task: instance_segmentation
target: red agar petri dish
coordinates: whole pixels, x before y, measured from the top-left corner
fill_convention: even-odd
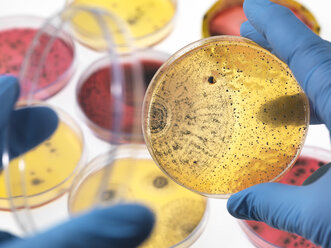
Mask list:
[[[54,38],[54,43],[52,44],[43,64],[42,65],[39,79],[33,93],[33,99],[40,100],[46,99],[54,95],[62,89],[69,81],[74,71],[74,65],[75,49],[74,44],[69,35],[61,31],[54,37],[52,35],[51,25],[49,30],[45,30],[40,37],[38,45],[31,56],[35,59],[28,66],[27,79],[21,82],[21,94],[20,99],[23,100],[27,98],[32,85],[28,78],[33,78],[28,74],[36,71],[41,60],[42,54],[48,43]],[[7,74],[15,76],[19,76],[24,59],[31,44],[40,27],[42,26],[45,20],[39,17],[25,16],[15,16],[0,18],[0,74]]]
[[[132,140],[134,124],[135,105],[133,88],[136,80],[132,62],[130,55],[120,55],[120,64],[123,70],[124,80],[123,86],[124,90],[122,108],[122,116],[117,116],[113,108],[114,101],[110,90],[112,65],[108,58],[104,58],[95,62],[89,68],[82,76],[79,81],[76,91],[78,105],[83,115],[85,122],[96,136],[108,142],[112,143],[116,135],[113,127],[115,118],[122,118],[121,127],[120,142],[117,137],[115,142],[127,143]],[[141,52],[136,55],[141,66],[145,91],[154,75],[168,57],[168,55],[160,52],[150,50]],[[143,139],[142,132],[135,139],[142,143]]]
[[[239,221],[240,225],[252,243],[259,248],[316,248],[320,247],[298,235],[273,228],[263,222],[251,221],[244,220],[246,221]],[[308,147],[304,147],[300,156],[294,165],[278,182],[291,185],[302,185],[304,181],[318,169],[331,161],[331,152],[318,148]]]
[[[242,6],[244,1],[242,0],[220,0],[214,4],[204,16],[203,25],[203,37],[206,37],[220,35],[233,35],[240,36],[240,30],[241,24],[247,20]],[[315,18],[305,7],[293,0],[275,0],[274,3],[280,4],[287,7],[303,22],[312,30],[317,34],[320,32],[320,28]]]

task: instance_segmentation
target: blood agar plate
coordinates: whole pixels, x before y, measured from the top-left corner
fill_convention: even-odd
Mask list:
[[[137,47],[149,47],[159,42],[169,34],[173,26],[177,5],[177,0],[111,0],[68,0],[67,2],[73,5],[93,7],[116,14],[120,18],[126,23]],[[97,50],[103,50],[108,47],[105,46],[103,36],[99,25],[93,17],[87,14],[81,13],[72,18],[73,25],[77,39],[82,43]],[[120,46],[126,46],[122,41],[122,34],[110,21],[107,24],[109,28],[115,36],[116,43]]]
[[[56,130],[49,139],[45,141],[33,149],[15,159],[11,160],[9,167],[9,183],[13,201],[17,209],[23,206],[27,203],[29,207],[38,207],[55,199],[68,190],[72,181],[73,177],[80,168],[84,162],[84,146],[83,135],[77,124],[65,113],[57,109],[52,108],[58,114],[59,120],[59,124]],[[5,210],[10,210],[8,195],[5,187],[0,187],[0,209]],[[23,186],[21,182],[20,160],[24,159],[25,167],[23,174],[24,182]],[[0,174],[0,183],[5,186],[5,175],[3,170]],[[35,103],[30,107],[39,106],[51,107],[44,104]]]
[[[219,0],[210,8],[204,16],[203,19],[202,29],[203,37],[206,37],[220,35],[235,35],[240,36],[240,30],[241,24],[247,20],[242,6],[244,1],[242,0]],[[284,6],[288,8],[303,22],[312,30],[319,35],[320,30],[320,26],[315,18],[309,10],[299,3],[293,0],[274,0],[273,2]]]
[[[120,198],[122,202],[135,202],[143,204],[150,208],[154,213],[156,217],[156,222],[153,230],[150,236],[139,248],[170,247],[189,247],[200,235],[206,222],[207,204],[207,200],[203,197],[175,184],[158,168],[150,157],[145,145],[137,145],[130,148],[134,147],[134,152],[130,151],[124,146],[116,157],[112,157],[107,154],[100,156],[91,162],[86,168],[89,174],[75,180],[69,198],[69,210],[73,215],[91,209],[96,198],[99,186],[104,177],[106,168],[110,168],[109,180],[106,185],[105,191],[101,193],[101,200],[105,205],[109,204],[117,198]]]
[[[115,134],[116,137],[115,131],[113,127],[114,119],[119,118],[114,111],[114,105],[110,88],[112,81],[111,71],[112,65],[111,61],[107,58],[100,59],[88,68],[79,81],[76,92],[78,104],[85,121],[92,131],[100,138],[106,141],[112,142]],[[123,113],[121,136],[120,142],[125,143],[132,142],[133,131],[134,125],[139,125],[139,132],[136,137],[140,142],[144,142],[141,131],[141,118],[138,123],[134,121],[135,111],[141,112],[141,104],[138,110],[135,106],[134,84],[139,87],[133,64],[133,57],[135,57],[140,64],[144,83],[143,93],[156,72],[159,68],[168,58],[168,54],[151,50],[146,50],[134,55],[121,55],[119,59],[123,72],[123,81],[122,85],[124,89],[124,94],[122,107]]]
[[[240,221],[239,223],[243,230],[254,245],[259,248],[280,248],[278,247],[287,248],[315,248],[320,247],[305,239],[296,234],[289,233],[284,231],[273,228],[263,222],[251,221]],[[291,185],[302,185],[304,181],[318,169],[324,165],[331,162],[331,154],[329,151],[313,147],[304,147],[300,156],[294,165],[278,182]]]
[[[8,74],[18,76],[20,72],[23,61],[34,37],[45,20],[41,18],[29,16],[17,16],[13,17],[0,18],[0,74]],[[45,62],[42,68],[40,79],[33,94],[33,98],[39,100],[48,98],[52,96],[62,89],[69,81],[74,71],[74,65],[75,49],[74,44],[69,35],[64,32],[60,32],[55,39],[53,45],[51,46]],[[52,38],[51,29],[49,33],[45,31],[39,40],[38,49],[35,50],[34,59],[40,60],[42,51]],[[21,83],[21,100],[25,99],[31,87],[31,83],[25,81]],[[29,71],[35,71],[39,65],[33,63],[29,65]]]
[[[232,36],[219,36],[201,40],[191,44],[179,51],[164,64],[154,77],[145,95],[143,115],[143,128],[145,141],[152,156],[158,165],[174,180],[185,187],[207,196],[222,198],[256,184],[275,180],[287,170],[295,161],[305,139],[309,122],[309,101],[287,66],[275,56],[248,39]]]

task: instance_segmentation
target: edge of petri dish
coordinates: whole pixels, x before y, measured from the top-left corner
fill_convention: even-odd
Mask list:
[[[91,175],[96,172],[103,168],[112,162],[118,159],[128,158],[132,157],[128,152],[134,150],[133,154],[134,154],[133,158],[138,159],[152,159],[147,149],[145,144],[126,144],[121,146],[118,150],[112,150],[106,153],[100,155],[96,157],[87,164],[84,169],[86,169],[85,175],[82,177],[78,177],[74,178],[72,185],[69,191],[68,199],[67,203],[67,207],[70,217],[77,216],[72,211],[71,206],[74,200],[74,196],[82,183]],[[199,223],[189,235],[184,239],[178,243],[168,248],[186,248],[193,244],[201,235],[205,229],[208,221],[210,209],[210,202],[208,198],[205,198],[206,202],[206,205],[204,213]],[[88,211],[92,209],[86,210]]]
[[[134,43],[136,47],[141,49],[148,48],[160,43],[161,42],[165,39],[166,39],[173,29],[175,23],[177,19],[178,11],[178,0],[168,0],[171,1],[174,7],[174,13],[172,17],[166,24],[156,31],[152,33],[150,33],[146,35],[136,37],[132,36]],[[165,32],[161,39],[157,39],[157,40],[151,43],[146,43],[149,45],[140,45],[140,43],[144,44],[144,40],[146,39],[147,40],[157,34],[161,33]],[[78,42],[87,47],[93,50],[100,51],[106,50],[104,49],[97,48],[88,44],[81,39],[75,36],[75,38]],[[72,4],[73,4],[74,0],[66,0],[64,4],[63,8],[67,8]],[[119,48],[127,48],[128,46],[129,45],[118,44]],[[88,6],[92,8],[94,7]],[[123,19],[119,17],[121,20]],[[125,53],[127,52],[122,52]]]
[[[107,142],[111,141],[114,134],[111,130],[102,127],[88,118],[81,107],[78,96],[82,86],[85,82],[92,74],[105,67],[112,64],[109,57],[103,57],[96,60],[89,65],[80,76],[77,83],[75,91],[76,104],[76,108],[79,116],[85,123],[89,128],[89,129],[94,135],[102,140]],[[120,54],[119,57],[120,65],[127,63],[129,63],[134,60],[141,64],[140,60],[149,59],[159,61],[163,63],[166,62],[170,55],[167,53],[157,50],[149,49],[144,51],[140,51],[134,54]],[[134,136],[134,135],[122,132],[117,136],[121,137],[125,140],[132,138],[140,138],[142,134]],[[142,73],[143,77],[144,75],[143,71]]]
[[[205,13],[203,17],[202,26],[201,33],[202,31],[202,38],[206,38],[211,36],[209,29],[209,25],[211,20],[221,11],[225,10],[229,7],[231,7],[243,4],[244,0],[219,0],[213,4]],[[301,11],[299,11],[313,26],[313,27],[312,31],[319,35],[321,28],[316,18],[315,17],[305,6],[298,2],[294,0],[273,0],[273,2],[279,4],[283,3],[282,5],[286,7],[291,9],[291,7],[297,7],[295,8]]]
[[[273,56],[276,61],[288,67],[287,65],[276,56],[270,53],[270,52],[249,39],[242,37],[238,36],[224,35],[214,36],[201,39],[193,42],[187,45],[176,52],[161,66],[152,79],[146,91],[145,96],[143,101],[142,120],[143,134],[145,142],[149,152],[157,166],[170,178],[175,182],[180,185],[194,192],[209,198],[223,199],[227,199],[235,193],[223,194],[211,194],[200,192],[196,190],[190,188],[184,185],[175,179],[160,166],[155,156],[151,146],[150,140],[148,139],[147,130],[148,123],[147,118],[150,107],[150,105],[152,94],[157,85],[155,83],[160,76],[166,68],[176,60],[195,49],[204,45],[210,42],[217,41],[237,41],[246,43],[252,46],[258,47],[260,49]],[[268,182],[273,182],[284,175],[294,164],[298,157],[302,149],[306,139],[309,127],[310,119],[310,111],[308,98],[306,98],[307,108],[305,109],[307,113],[306,118],[307,125],[305,134],[303,135],[302,142],[292,160],[286,168],[277,176]],[[295,78],[291,70],[288,68],[289,72],[292,74],[293,78]],[[299,82],[298,85],[303,92],[304,92]]]
[[[51,188],[39,193],[26,196],[22,195],[11,197],[14,199],[18,199],[26,197],[28,199],[34,198],[50,192],[56,189],[67,182],[71,179],[74,179],[75,174],[76,174],[82,169],[86,162],[87,156],[87,148],[85,139],[83,133],[81,129],[74,119],[72,118],[66,113],[62,110],[49,104],[43,102],[39,102],[35,101],[29,106],[23,105],[22,102],[18,104],[16,109],[20,109],[28,107],[36,107],[41,106],[48,107],[52,109],[59,115],[59,119],[63,121],[68,125],[81,141],[82,147],[82,153],[80,159],[77,164],[73,171],[68,175],[66,179],[63,180],[59,183]],[[36,208],[41,207],[55,200],[61,196],[65,193],[69,191],[71,186],[68,186],[60,191],[56,194],[50,199],[39,203],[35,205],[29,206],[29,208]],[[0,207],[0,210],[5,211],[11,211],[10,206],[8,209]],[[8,202],[8,198],[0,197],[0,201],[4,201]],[[22,206],[17,206],[16,207],[21,210]]]
[[[243,232],[244,232],[251,243],[255,246],[256,246],[256,244],[252,239],[250,236],[252,236],[262,243],[262,244],[259,243],[259,245],[264,245],[264,246],[260,246],[258,247],[269,248],[281,248],[276,245],[268,241],[263,238],[250,228],[246,221],[242,220],[237,220],[238,223]],[[311,146],[304,146],[300,155],[317,159],[327,160],[331,163],[331,152],[325,149],[317,147]],[[308,240],[311,242],[313,241]]]
[[[46,97],[35,97],[39,100],[44,100],[50,98],[58,93],[67,86],[70,81],[76,70],[77,62],[76,46],[73,40],[69,34],[63,30],[59,30],[58,37],[66,43],[71,50],[73,55],[71,64],[63,73],[56,78],[56,80],[50,83],[45,87],[38,89],[33,92],[33,96],[40,94],[43,95],[46,91]],[[42,17],[31,15],[10,15],[6,16],[0,17],[0,31],[9,30],[15,28],[32,28],[37,30],[37,32],[41,30],[43,24],[45,24],[47,19]],[[61,86],[49,95],[47,93],[48,89],[56,85],[59,81],[64,81]],[[22,63],[19,68],[21,68],[17,77],[20,77],[21,72],[23,64],[27,54],[25,53]],[[27,94],[19,96],[24,99],[18,101],[24,102]],[[49,27],[56,29],[56,27],[50,24]],[[32,47],[30,43],[26,52]],[[42,32],[47,34],[47,29]]]

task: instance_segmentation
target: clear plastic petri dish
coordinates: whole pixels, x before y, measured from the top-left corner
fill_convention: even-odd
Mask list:
[[[239,223],[241,227],[251,242],[258,248],[315,248],[320,247],[296,234],[283,231],[273,228],[263,222],[240,220]],[[302,185],[304,181],[318,169],[322,166],[331,162],[331,155],[330,151],[315,147],[304,146],[301,154],[295,164],[278,182],[291,185]]]
[[[219,35],[233,35],[240,36],[240,30],[241,24],[247,20],[242,6],[244,1],[242,0],[218,0],[207,12],[203,18],[202,29],[202,33],[203,37],[207,37]],[[274,0],[273,2],[284,6],[288,8],[303,22],[313,31],[318,35],[320,31],[320,27],[316,19],[310,11],[305,7],[301,4],[294,0]]]
[[[44,100],[58,93],[69,81],[74,72],[75,66],[75,47],[70,35],[61,30],[54,38],[53,28],[50,24],[48,28],[39,39],[39,44],[34,52],[33,57],[34,61],[29,66],[29,70],[33,71],[37,70],[43,51],[51,40],[54,39],[54,43],[49,48],[49,52],[41,69],[40,78],[32,97],[36,100]],[[0,18],[0,74],[10,74],[15,76],[19,76],[24,59],[33,39],[46,20],[40,17],[28,16],[10,16]],[[20,100],[26,100],[31,87],[29,80],[26,80],[21,83],[21,91]],[[27,79],[31,72],[28,72]]]
[[[155,226],[149,238],[139,246],[140,248],[163,247],[189,247],[199,237],[203,230],[207,221],[207,199],[184,188],[179,186],[167,178],[161,170],[155,165],[148,152],[145,145],[124,145],[115,154],[107,153],[96,158],[88,164],[84,173],[75,179],[69,195],[69,211],[71,215],[76,215],[92,208],[98,195],[99,185],[104,182],[106,189],[100,193],[101,205],[111,205],[119,201],[123,202],[131,202],[145,205],[153,211],[156,217]],[[108,180],[104,180],[106,174]]]
[[[82,75],[79,80],[76,90],[76,97],[78,105],[82,118],[96,136],[112,144],[115,139],[121,143],[127,143],[136,140],[143,143],[143,138],[141,128],[141,105],[135,108],[135,99],[134,86],[140,87],[137,81],[139,76],[134,69],[133,59],[140,64],[142,74],[144,87],[143,92],[144,93],[152,78],[161,65],[168,59],[169,55],[160,51],[150,50],[147,50],[133,54],[120,55],[119,62],[122,69],[123,80],[122,85],[124,92],[122,102],[122,117],[116,115],[113,97],[111,92],[113,65],[109,58],[103,58],[93,63]],[[114,129],[114,122],[116,118],[122,119],[120,132]],[[136,110],[139,111],[139,121],[134,120]],[[139,132],[133,132],[134,125],[138,125]],[[143,93],[139,100],[143,102]]]
[[[95,1],[87,0],[67,0],[67,5],[80,6],[86,6],[100,9],[102,11],[110,12],[116,15],[127,25],[136,47],[141,48],[149,47],[154,45],[165,39],[172,29],[174,25],[177,8],[177,0],[137,0],[133,1],[129,0],[124,0],[120,1],[114,0],[99,0]],[[72,25],[75,36],[79,42],[86,46],[96,50],[105,50],[107,47],[104,40],[103,34],[98,23],[93,16],[85,13],[77,13],[72,19]],[[114,25],[110,19],[106,24],[106,25],[114,36],[116,44],[120,47],[125,47],[128,45],[123,42],[123,33],[116,27]]]
[[[194,191],[209,197],[226,198],[234,193],[256,184],[275,180],[291,167],[300,152],[306,136],[309,122],[309,101],[287,66],[275,56],[248,39],[234,36],[218,36],[197,41],[185,47],[172,56],[159,70],[154,77],[145,95],[143,110],[143,131],[146,144],[153,158],[162,170],[178,183]]]
[[[53,134],[46,140],[36,147],[24,154],[10,161],[9,168],[9,181],[6,185],[6,177],[3,169],[0,174],[0,184],[10,186],[12,204],[18,209],[26,207],[30,208],[34,208],[42,206],[58,198],[68,191],[74,176],[81,168],[85,162],[85,150],[83,134],[77,123],[67,114],[61,110],[53,107],[44,103],[33,102],[29,107],[47,106],[56,112],[59,118],[59,123],[57,128]],[[11,210],[11,207],[6,187],[0,187],[0,210]],[[20,164],[23,159],[25,166],[23,171]],[[21,104],[18,109],[27,107]],[[23,178],[20,177],[23,173]]]

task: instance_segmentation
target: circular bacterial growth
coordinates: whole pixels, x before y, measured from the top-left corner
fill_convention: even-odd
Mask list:
[[[53,200],[63,194],[69,187],[73,176],[77,169],[82,164],[83,150],[83,139],[82,134],[78,126],[74,123],[72,119],[64,113],[54,109],[57,113],[60,120],[57,128],[50,138],[26,153],[12,160],[9,165],[9,183],[14,201],[15,206],[19,208],[25,205],[23,197],[24,193],[20,169],[20,163],[24,158],[25,167],[23,174],[24,181],[26,188],[25,194],[29,207],[38,207]],[[0,209],[6,210],[10,209],[6,187],[0,187]],[[5,175],[3,169],[0,174],[0,184],[5,186]]]
[[[68,2],[75,6],[84,6],[102,9],[115,14],[125,22],[135,42],[135,45],[139,47],[147,47],[156,44],[166,37],[170,32],[173,26],[177,6],[175,0],[97,0],[73,0]],[[72,17],[72,24],[76,35],[79,41],[92,48],[99,50],[103,50],[107,48],[102,29],[94,16],[89,13],[82,11],[80,11]],[[126,46],[123,34],[114,20],[106,17],[104,20],[106,21],[106,25],[114,36],[115,42],[120,46]]]
[[[250,240],[258,247],[279,248],[277,247],[290,248],[315,248],[320,247],[296,234],[289,233],[284,231],[273,228],[263,222],[251,221],[241,221],[240,224]],[[306,179],[321,167],[331,161],[331,156],[329,152],[316,148],[310,148],[308,147],[303,149],[303,154],[299,158],[294,165],[278,182],[291,185],[302,185]]]
[[[99,186],[106,173],[106,167],[110,168],[110,172],[106,189],[101,195],[101,200],[104,205],[111,204],[116,198],[126,202],[136,202],[147,206],[154,212],[156,219],[154,228],[150,236],[139,248],[165,247],[176,247],[180,244],[186,244],[179,247],[187,247],[195,241],[201,233],[202,225],[205,219],[206,206],[207,202],[205,198],[186,189],[177,185],[168,178],[155,164],[152,159],[142,158],[128,158],[128,152],[124,157],[108,162],[99,157],[90,164],[91,168],[100,168],[100,160],[105,161],[104,168],[97,170],[85,177],[79,184],[74,186],[69,199],[69,209],[72,214],[80,213],[89,209],[92,207],[99,188]],[[136,155],[138,151],[133,151]],[[145,154],[148,151],[144,150]]]
[[[31,43],[38,31],[38,28],[34,27],[42,25],[43,19],[28,17],[13,17],[0,20],[0,74],[7,74],[19,76],[23,62]],[[62,89],[68,82],[73,72],[74,50],[74,46],[70,38],[62,32],[54,40],[41,68],[40,76],[33,93],[33,99],[46,99],[52,96]],[[32,55],[33,59],[29,65],[26,77],[21,84],[21,99],[26,99],[32,87],[30,74],[35,72],[41,62],[42,55],[47,45],[54,37],[44,32],[40,37],[38,44]],[[27,23],[32,23],[30,28]]]
[[[213,5],[208,11],[205,15],[203,21],[203,36],[206,37],[220,35],[233,35],[240,36],[240,28],[243,22],[247,21],[243,8],[243,0],[220,0]],[[297,2],[293,0],[276,0],[274,2],[282,5],[289,8],[296,16],[298,18],[317,34],[320,32],[320,28],[314,16],[303,6]]]
[[[116,118],[121,118],[115,111],[114,106],[114,100],[111,93],[112,75],[112,65],[107,58],[94,63],[81,79],[77,89],[77,100],[80,108],[89,126],[98,137],[111,142],[114,138],[114,122]],[[122,133],[121,142],[125,143],[131,140],[133,133],[133,129],[138,122],[135,121],[135,111],[142,111],[137,109],[135,100],[136,96],[134,92],[134,87],[140,87],[137,83],[137,76],[134,70],[134,66],[128,57],[121,56],[121,66],[123,70],[123,81],[122,85],[124,89],[122,108],[122,115],[121,130]],[[156,56],[148,57],[147,53],[139,59],[142,71],[144,92],[153,76],[168,56],[164,54],[157,54],[163,56],[155,57]],[[138,139],[143,142],[141,130],[141,118],[139,124],[139,135]],[[142,101],[142,95],[140,101]]]
[[[144,135],[149,151],[158,165],[172,178],[181,185],[207,196],[224,197],[256,184],[274,180],[291,166],[300,151],[306,135],[309,122],[309,102],[287,65],[266,50],[244,38],[226,36],[206,39],[193,43],[181,50],[166,62],[154,77],[146,93],[144,102],[143,125]]]

